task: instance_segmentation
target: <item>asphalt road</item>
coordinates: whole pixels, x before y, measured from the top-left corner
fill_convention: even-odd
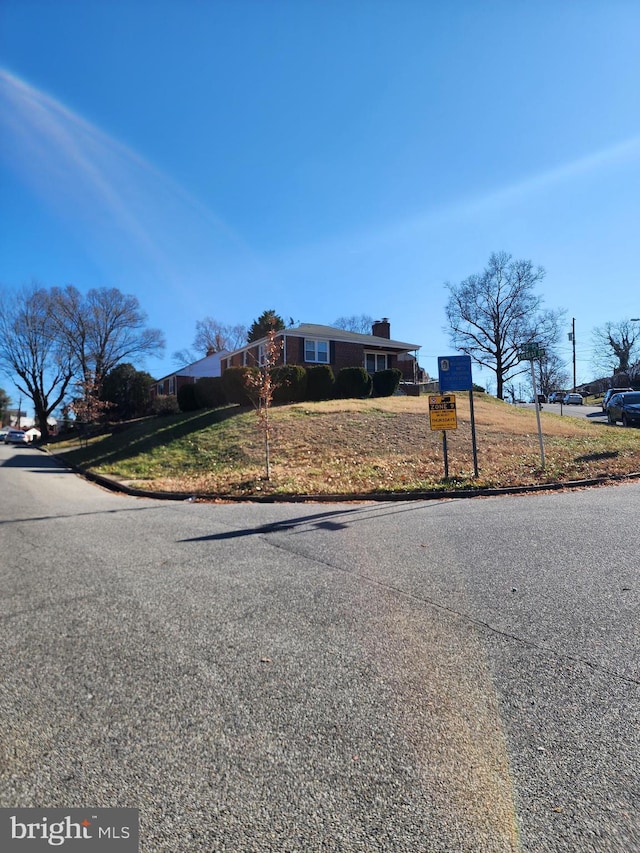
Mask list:
[[[542,411],[558,414],[564,416],[586,418],[595,423],[607,424],[607,416],[602,410],[601,406],[583,405],[565,405],[550,403],[545,403],[541,405]],[[535,410],[535,404],[531,403],[527,403],[522,407]]]
[[[638,626],[640,484],[507,498],[380,504],[233,505],[154,501],[117,495],[87,483],[33,448],[0,448],[0,542],[2,685],[0,693],[0,806],[127,806],[141,809],[141,850],[147,852],[391,851],[631,853],[640,850],[640,632]]]

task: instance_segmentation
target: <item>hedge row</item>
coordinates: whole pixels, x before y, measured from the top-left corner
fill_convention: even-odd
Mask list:
[[[342,368],[336,376],[329,365],[318,365],[306,369],[298,365],[284,365],[273,368],[271,372],[274,383],[273,401],[277,403],[287,403],[342,398],[365,398],[372,395],[378,397],[393,395],[398,388],[402,375],[400,370],[394,368],[377,372],[371,376],[361,367]],[[182,386],[177,393],[178,407],[184,412],[216,407],[230,403],[249,406],[252,401],[251,381],[260,375],[257,367],[233,367],[226,369],[220,378],[200,378],[196,383]]]

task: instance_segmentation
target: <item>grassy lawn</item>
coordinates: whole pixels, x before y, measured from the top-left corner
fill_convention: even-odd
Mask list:
[[[444,481],[442,432],[429,429],[428,397],[399,397],[295,404],[273,408],[272,475],[270,482],[264,481],[264,440],[254,411],[235,407],[142,420],[121,431],[92,440],[86,448],[64,442],[50,445],[50,450],[74,464],[145,489],[227,495],[351,493],[372,493],[478,487],[500,487],[622,475],[640,472],[640,431],[541,411],[547,467],[541,469],[535,410],[518,408],[482,394],[474,395],[479,477],[474,479],[468,395],[458,394],[458,430],[448,432],[449,481]]]

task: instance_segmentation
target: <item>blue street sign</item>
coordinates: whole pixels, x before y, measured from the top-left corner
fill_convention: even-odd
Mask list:
[[[458,356],[438,357],[439,386],[441,394],[453,391],[472,391],[471,357],[467,355]]]

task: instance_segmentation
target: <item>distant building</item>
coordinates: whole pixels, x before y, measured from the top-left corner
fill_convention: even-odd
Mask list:
[[[227,357],[229,353],[224,351],[214,353],[210,353],[204,357],[154,382],[150,390],[151,399],[165,395],[177,395],[179,389],[184,385],[193,384],[202,378],[217,377],[221,376],[221,361]]]

